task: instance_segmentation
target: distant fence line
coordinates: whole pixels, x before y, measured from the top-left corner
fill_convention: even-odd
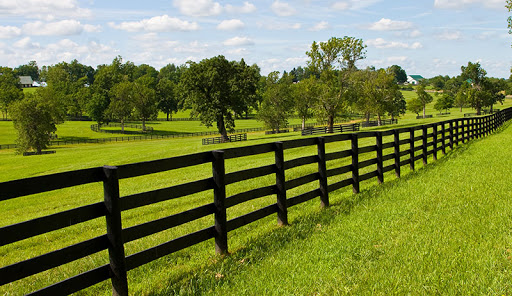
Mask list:
[[[221,135],[216,131],[211,131],[207,132],[199,132],[183,134],[154,135],[148,135],[121,137],[111,137],[107,138],[87,139],[65,140],[54,141],[50,141],[50,146],[70,145],[77,144],[92,144],[103,143],[118,142],[133,141],[148,140],[161,139],[180,138],[202,136],[217,135]],[[256,128],[237,129],[229,134],[238,133],[257,132],[267,130],[263,127]],[[18,146],[15,144],[0,144],[0,149],[13,149]],[[289,125],[288,128],[300,127],[303,125],[299,124],[297,125]],[[309,123],[305,126],[311,126],[322,125],[322,124]]]
[[[111,130],[105,130],[100,128],[105,127],[121,127],[123,126],[119,123],[108,123],[100,125],[98,124],[94,124],[90,126],[91,130],[96,132],[109,133],[119,133],[119,131]],[[131,128],[143,130],[143,126],[142,125],[130,124],[124,124],[124,128]],[[153,131],[153,127],[147,126],[146,125],[145,130],[147,132],[151,132]],[[129,133],[132,131],[125,131],[125,133]]]
[[[362,121],[361,124],[362,127],[371,127],[388,125],[393,124],[398,124],[398,120],[396,119],[390,119],[384,120],[385,119],[381,120],[380,125],[378,120]]]
[[[9,181],[0,183],[0,202],[34,194],[92,183],[103,183],[103,201],[6,226],[0,227],[0,246],[6,245],[98,218],[105,218],[106,226],[102,234],[93,238],[73,244],[57,250],[0,267],[0,285],[5,285],[108,249],[107,263],[38,290],[33,294],[42,295],[60,295],[73,293],[107,280],[112,281],[112,295],[128,296],[128,281],[127,272],[160,258],[208,240],[214,243],[217,254],[228,254],[228,232],[232,231],[271,215],[277,216],[278,225],[288,225],[288,208],[318,198],[322,207],[329,206],[329,193],[348,187],[356,194],[360,192],[360,183],[366,180],[376,180],[382,184],[385,172],[393,172],[400,178],[403,165],[414,171],[417,160],[426,165],[429,155],[436,162],[439,152],[445,154],[447,150],[471,140],[489,135],[512,118],[512,107],[492,115],[475,118],[462,118],[427,124],[384,131],[375,131],[341,134],[323,137],[315,137],[204,152],[150,161],[113,166],[97,167]],[[157,190],[121,196],[119,180],[195,166],[207,163],[208,178],[182,183]],[[207,191],[212,195],[211,200],[192,209],[155,220],[127,227],[122,225],[122,216],[126,211],[178,198],[184,198]],[[208,227],[181,236],[133,254],[125,255],[125,244],[205,217],[211,218]],[[237,161],[242,157],[260,155],[273,152],[275,161],[271,164],[226,173],[226,161]],[[275,174],[275,182],[270,185],[228,196],[226,188],[229,184]],[[275,202],[244,215],[228,219],[227,209],[252,200],[272,195]],[[290,159],[284,155],[290,148],[317,147],[311,155]],[[288,170],[317,163],[312,172],[293,179],[286,178]],[[326,152],[326,143],[347,143],[350,148]],[[315,189],[293,195],[289,190],[315,182]],[[371,139],[370,145],[361,146],[360,139]]]

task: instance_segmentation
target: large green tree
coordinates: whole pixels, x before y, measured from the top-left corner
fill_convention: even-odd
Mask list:
[[[423,107],[423,118],[426,118],[426,105],[432,102],[433,101],[433,97],[428,93],[425,91],[425,87],[424,85],[420,83],[420,84],[416,89],[417,98],[421,103]]]
[[[303,131],[304,129],[306,120],[314,116],[313,107],[316,101],[320,95],[321,91],[320,81],[314,76],[310,76],[309,78],[303,78],[299,81],[293,84],[291,87],[295,108],[297,115],[301,118],[302,126]],[[290,73],[290,77],[295,78],[295,76]]]
[[[487,72],[482,68],[479,62],[475,63],[469,62],[467,66],[461,66],[461,77],[468,82],[471,86],[471,90],[467,92],[467,100],[470,106],[475,109],[477,114],[480,115],[483,107],[491,105],[490,102],[491,101],[490,94],[487,88],[487,80],[486,76]]]
[[[393,74],[395,78],[395,82],[402,84],[406,82],[407,80],[407,76],[406,71],[399,66],[397,65],[392,65],[386,70],[390,73]]]
[[[436,101],[433,107],[441,113],[444,109],[447,113],[449,110],[449,109],[453,107],[455,101],[454,97],[450,94],[448,93],[444,93],[436,99]]]
[[[14,102],[23,99],[23,92],[20,85],[19,80],[16,76],[11,68],[7,67],[0,67],[0,106],[4,119],[6,119],[8,114],[9,106]]]
[[[56,124],[63,122],[63,114],[58,110],[56,104],[45,95],[51,94],[51,90],[41,90],[43,91],[28,95],[25,99],[14,102],[10,108],[10,112],[13,120],[14,127],[16,128],[18,136],[16,140],[17,148],[17,153],[22,153],[33,149],[39,154],[50,144],[50,135],[57,130]]]
[[[156,119],[158,114],[156,90],[156,79],[149,75],[145,75],[133,81],[132,91],[134,111],[134,117],[142,121],[142,130],[145,131],[146,129],[146,121],[152,119]]]
[[[350,85],[349,81],[351,73],[356,69],[355,63],[360,60],[365,58],[366,48],[361,39],[346,36],[342,38],[332,37],[328,41],[318,43],[313,41],[310,50],[305,53],[309,57],[308,64],[309,70],[320,78],[324,86],[318,101],[315,105],[315,110],[321,120],[326,120],[328,124],[328,129],[332,131],[335,118],[348,104],[346,101],[347,95],[350,91]]]
[[[110,89],[111,97],[110,104],[105,112],[111,120],[120,120],[122,132],[124,132],[124,126],[125,122],[132,116],[134,107],[134,97],[133,86],[132,82],[127,81],[123,81],[113,86],[111,90]]]
[[[266,78],[265,83],[265,90],[263,94],[263,99],[258,112],[258,119],[264,122],[266,127],[279,132],[279,130],[288,124],[288,119],[293,113],[293,100],[291,88],[293,77],[289,75],[285,74],[280,78],[279,76],[279,72],[275,71],[270,73]]]
[[[172,81],[166,78],[163,78],[158,81],[156,88],[157,101],[158,101],[157,105],[158,109],[165,113],[167,116],[167,120],[168,122],[171,116],[172,119],[172,114],[177,112],[179,109],[179,101],[176,92],[177,85]]]
[[[180,93],[184,101],[184,105],[192,109],[191,116],[197,116],[205,126],[212,126],[215,121],[218,131],[227,142],[227,130],[233,130],[235,126],[235,114],[242,114],[246,109],[246,96],[256,96],[257,80],[257,76],[253,79],[243,79],[245,71],[250,71],[252,75],[259,76],[244,62],[229,61],[223,56],[218,56],[208,59],[203,59],[200,63],[192,62],[188,62],[189,67],[184,72],[181,76],[180,83]]]

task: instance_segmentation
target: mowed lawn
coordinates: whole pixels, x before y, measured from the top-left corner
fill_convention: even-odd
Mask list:
[[[225,258],[156,293],[160,295],[174,294],[203,295],[408,295],[512,295],[512,152],[509,147],[512,142],[512,127],[508,126],[504,131],[458,148],[441,160],[400,179],[369,188],[357,195],[346,193],[331,194],[332,207],[293,219],[290,226],[277,229]]]

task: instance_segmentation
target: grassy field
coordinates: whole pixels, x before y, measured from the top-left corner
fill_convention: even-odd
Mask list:
[[[137,295],[198,294],[267,294],[282,290],[284,294],[340,294],[344,292],[333,278],[326,275],[326,281],[317,278],[332,268],[341,277],[352,278],[355,286],[353,291],[367,291],[379,283],[366,278],[376,271],[384,278],[385,272],[373,269],[361,274],[367,268],[391,268],[392,259],[385,265],[373,266],[371,248],[367,249],[367,239],[379,246],[379,232],[392,229],[391,238],[380,243],[388,249],[376,247],[376,251],[384,250],[392,255],[395,247],[391,242],[404,243],[402,238],[414,239],[410,232],[418,228],[416,235],[428,236],[416,245],[404,245],[394,253],[396,260],[401,252],[408,254],[424,250],[418,249],[420,243],[433,244],[438,234],[423,233],[423,224],[414,224],[420,218],[438,219],[419,212],[408,213],[419,199],[435,211],[437,202],[444,201],[444,193],[430,179],[446,184],[458,183],[465,169],[462,164],[450,165],[452,160],[464,159],[468,165],[474,164],[472,173],[496,176],[480,169],[495,170],[492,165],[487,166],[463,155],[475,146],[500,147],[512,138],[510,127],[506,132],[477,142],[452,153],[430,169],[411,174],[396,182],[392,173],[384,177],[392,182],[377,187],[374,180],[363,182],[363,194],[353,196],[348,189],[332,195],[334,206],[320,213],[317,200],[293,208],[290,212],[291,227],[280,228],[275,225],[275,217],[270,217],[244,227],[229,234],[229,244],[233,255],[224,260],[213,255],[213,243],[209,241],[171,255],[129,272],[130,292]],[[103,165],[117,165],[237,146],[244,146],[280,140],[299,138],[298,134],[266,136],[261,133],[253,133],[247,142],[202,146],[198,138],[131,142],[95,145],[91,144],[54,147],[56,154],[30,157],[14,156],[12,150],[0,150],[0,182],[15,179]],[[101,184],[91,184],[0,202],[0,227],[103,200]],[[105,233],[104,219],[96,219],[67,229],[53,232],[0,248],[0,267]],[[0,288],[0,294],[21,295],[107,262],[108,256],[105,251]],[[208,177],[212,166],[203,165],[121,181],[121,196],[170,186]],[[127,227],[183,211],[212,201],[211,191],[130,211],[123,216],[123,226]],[[310,283],[303,274],[307,271],[298,265],[314,267],[315,263],[307,260],[302,264],[297,263],[306,250],[292,254],[290,250],[299,249],[300,244],[329,228],[336,220],[341,224],[322,242],[311,241],[311,245],[320,244],[325,248],[311,253],[311,258],[319,258],[320,254],[331,254],[332,263],[340,266],[319,265],[324,271],[310,270],[319,284],[310,285],[317,290],[307,290]],[[179,236],[212,225],[211,216],[125,245],[128,255]],[[226,162],[227,173],[273,163],[274,154],[262,154]],[[266,271],[279,257],[289,257],[294,261],[281,264],[291,270],[296,268],[298,285],[294,285],[294,276],[286,275],[287,283],[277,289],[279,268]],[[228,209],[228,217],[235,217],[275,202],[275,197],[269,196]],[[271,184],[275,181],[273,175],[227,186],[228,195]],[[403,283],[411,287],[412,294],[421,294],[410,282],[425,276],[423,268],[416,277],[404,272],[384,281],[401,286],[392,280],[396,277],[411,278]],[[291,159],[315,153],[316,147],[287,150],[284,158]],[[315,171],[315,164],[287,171],[287,180]],[[109,283],[101,283],[80,294],[109,294]],[[341,144],[331,143],[326,146],[327,152],[349,149],[350,142]],[[508,187],[496,182],[494,196],[510,196]],[[311,189],[317,184],[309,184],[295,189],[289,193],[288,198]],[[332,253],[330,238],[338,246],[350,239],[355,242]],[[246,275],[255,277],[254,290],[243,288]],[[407,125],[424,123],[429,120],[408,119],[407,114],[400,124]],[[358,258],[359,265],[345,265],[349,253]],[[354,217],[355,225],[347,222],[356,209],[368,216]],[[428,172],[435,173],[443,164],[447,166],[441,175],[420,177]],[[496,154],[492,158],[496,167],[500,159],[507,159],[509,155]],[[505,181],[509,175],[506,171],[510,166],[496,170]],[[348,164],[349,159],[328,164],[332,167]],[[458,186],[442,185],[451,191],[445,194],[455,194]],[[453,261],[454,267],[465,271],[465,265],[459,265],[459,261]],[[272,275],[266,291],[264,274]],[[483,184],[475,187],[475,195],[480,195]],[[383,222],[390,223],[389,229],[379,228]],[[439,194],[437,198],[429,199],[426,193]],[[373,218],[374,209],[384,211]],[[459,201],[462,210],[472,210]],[[438,258],[421,253],[420,258]],[[499,210],[510,221],[510,213]],[[493,244],[502,248],[501,242],[494,240]],[[488,156],[475,152],[475,158]],[[449,166],[455,170],[448,174]],[[362,146],[371,142],[361,141]],[[466,195],[465,190],[458,197]],[[253,269],[256,275],[249,275]],[[510,223],[502,226],[510,228]],[[448,183],[440,182],[446,178]]]

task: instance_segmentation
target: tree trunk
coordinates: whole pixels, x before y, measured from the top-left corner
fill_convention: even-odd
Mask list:
[[[142,119],[142,131],[145,132],[146,130],[145,119]]]
[[[378,120],[378,126],[381,126],[381,115],[379,114],[377,114]]]
[[[477,115],[480,115],[481,113],[481,108],[482,107],[478,106],[476,108]]]
[[[462,112],[462,108],[464,107],[460,106],[460,112]]]
[[[424,103],[423,108],[423,118],[426,118],[426,106]]]
[[[228,136],[227,135],[227,131],[225,127],[224,120],[224,119],[223,115],[220,115],[217,119],[217,126],[218,130],[221,135],[222,139],[222,142],[228,142],[229,140]]]
[[[367,123],[369,123],[370,119],[370,113],[369,112],[365,112],[365,118]]]
[[[302,130],[305,130],[306,118],[304,117],[302,117]]]
[[[121,130],[124,135],[124,121],[125,120],[121,119]]]
[[[169,121],[169,113],[165,114],[167,115],[167,121]]]
[[[329,115],[328,118],[328,131],[326,132],[330,133],[333,133],[334,117],[331,115]]]

